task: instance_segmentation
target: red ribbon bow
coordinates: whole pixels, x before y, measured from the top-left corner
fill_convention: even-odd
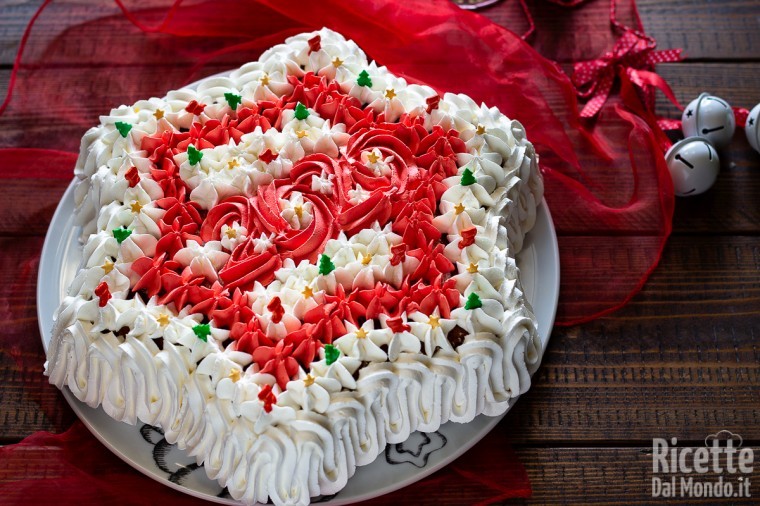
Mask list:
[[[572,79],[576,87],[578,95],[583,98],[590,98],[580,113],[581,117],[590,118],[596,116],[608,98],[616,77],[627,78],[644,92],[644,103],[652,111],[654,107],[654,96],[649,86],[653,86],[661,90],[674,104],[679,104],[668,84],[654,72],[654,65],[658,63],[679,61],[683,58],[680,49],[662,50],[655,50],[656,44],[654,39],[627,29],[610,52],[595,60],[579,62],[574,65],[574,73]]]

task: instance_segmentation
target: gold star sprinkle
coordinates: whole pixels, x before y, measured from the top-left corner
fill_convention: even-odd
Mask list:
[[[344,61],[340,59],[340,58],[336,56],[332,61],[332,65],[337,68],[343,65]]]
[[[233,228],[229,228],[225,231],[225,235],[230,239],[235,239],[237,236],[237,231]]]
[[[163,118],[164,116],[164,111],[160,109],[157,109],[153,114],[156,119],[159,120]]]
[[[315,377],[310,374],[308,374],[304,379],[304,386],[308,387],[313,385],[315,382]]]
[[[170,321],[169,315],[165,314],[166,313],[162,313],[156,318],[156,322],[162,327],[164,327],[168,325]]]
[[[268,74],[265,73],[260,79],[260,81],[261,85],[265,86],[269,84],[270,80]]]
[[[359,328],[355,333],[357,339],[363,339],[367,337],[367,333],[363,328]]]
[[[306,137],[308,134],[308,132],[304,130],[298,130],[297,129],[296,134],[299,139]]]
[[[140,109],[139,107],[135,106],[134,108],[134,112],[137,113],[139,113]]]
[[[303,214],[303,208],[301,205],[297,205],[293,207],[295,214],[300,218],[302,218]]]
[[[458,203],[458,204],[454,206],[454,211],[456,215],[462,214],[465,210],[465,206],[461,203]]]
[[[478,272],[478,265],[474,263],[470,263],[468,267],[467,268],[467,272],[473,274]]]
[[[241,376],[241,372],[239,369],[235,368],[230,371],[230,372],[228,377],[234,382],[236,382],[240,380]]]
[[[484,125],[480,124],[478,124],[476,130],[476,134],[478,135],[482,135],[486,133],[486,128]]]
[[[228,160],[227,164],[227,168],[230,169],[234,169],[234,168],[239,166],[239,161],[235,158]]]
[[[131,211],[136,214],[140,212],[143,207],[144,206],[137,201],[133,201],[131,204]]]
[[[312,288],[307,285],[308,286],[305,286],[302,292],[301,292],[305,299],[306,298],[307,299],[312,297],[314,293],[312,289]]]
[[[362,259],[362,264],[365,265],[369,265],[372,259],[372,255],[370,254],[366,254],[368,255],[364,255]]]
[[[429,318],[428,325],[432,328],[436,328],[440,327],[440,321],[439,323],[440,318],[435,316],[430,316]]]
[[[370,152],[367,157],[369,162],[373,164],[378,162],[381,156],[373,152]]]
[[[106,259],[104,263],[101,267],[106,275],[107,274],[108,274],[112,271],[114,267],[114,263],[110,260]]]
[[[394,89],[392,88],[390,88],[385,91],[385,97],[388,99],[392,99],[397,96],[397,95]]]

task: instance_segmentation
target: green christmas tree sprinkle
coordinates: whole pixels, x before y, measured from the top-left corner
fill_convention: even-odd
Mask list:
[[[461,177],[460,184],[463,186],[468,186],[473,184],[477,182],[469,168],[465,168],[465,169]]]
[[[224,93],[224,97],[228,103],[229,105],[233,110],[237,109],[237,107],[242,101],[242,96],[232,93]]]
[[[132,125],[128,123],[118,121],[114,123],[116,128],[124,139],[125,139],[132,128]]]
[[[187,150],[189,163],[192,165],[199,163],[203,156],[203,153],[192,145],[189,145]]]
[[[193,327],[193,331],[198,338],[206,343],[210,334],[211,334],[210,326],[207,322],[206,324],[200,324]]]
[[[132,231],[126,228],[117,228],[112,231],[114,238],[116,238],[117,242],[120,244],[125,240],[131,235]]]
[[[324,347],[325,360],[327,365],[333,364],[340,356],[340,352],[334,345],[330,344],[326,344]]]
[[[478,295],[473,292],[468,297],[465,306],[465,310],[471,310],[483,307],[482,306],[482,303]]]
[[[298,102],[295,108],[295,118],[299,120],[305,120],[309,115],[310,114],[306,106],[299,102]]]
[[[335,265],[332,263],[330,258],[327,255],[323,254],[320,257],[319,264],[318,269],[319,267],[319,274],[323,275],[327,275],[335,269]]]
[[[372,82],[370,77],[367,71],[366,70],[362,70],[357,79],[357,84],[360,86],[366,87],[370,87],[372,86]]]

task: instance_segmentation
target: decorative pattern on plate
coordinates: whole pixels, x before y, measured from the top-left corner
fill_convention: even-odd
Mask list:
[[[83,263],[57,314],[45,370],[51,382],[118,420],[161,427],[166,441],[188,451],[233,497],[248,503],[305,504],[314,496],[336,494],[359,466],[372,462],[389,444],[404,443],[413,431],[434,432],[446,421],[469,422],[478,414],[497,415],[506,411],[510,399],[526,391],[542,355],[535,320],[522,294],[514,258],[533,223],[543,190],[535,153],[520,124],[461,95],[439,95],[428,87],[409,84],[368,60],[355,43],[324,29],[290,38],[228,76],[207,78],[195,89],[184,89],[114,110],[84,136],[77,168],[77,217],[83,231]]]

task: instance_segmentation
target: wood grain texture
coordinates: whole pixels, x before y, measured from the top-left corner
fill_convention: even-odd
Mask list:
[[[36,148],[53,146],[64,151],[78,152],[81,137],[87,129],[99,123],[99,116],[118,106],[153,96],[164,96],[169,89],[177,89],[196,80],[233,68],[230,64],[223,63],[207,66],[202,73],[196,73],[185,66],[124,66],[121,70],[123,77],[104,90],[98,78],[99,67],[75,68],[58,68],[36,74],[26,89],[15,88],[7,114],[0,116],[0,148],[19,146]],[[39,110],[32,97],[54,93],[59,99],[44,110]],[[95,86],[106,103],[110,104],[107,108],[94,105],[89,99]],[[0,70],[0,97],[6,91],[10,70]]]
[[[521,442],[576,441],[648,440],[664,433],[687,439],[699,438],[704,431],[724,428],[746,432],[748,438],[760,439],[760,353],[757,348],[758,326],[760,319],[760,245],[754,237],[695,237],[673,237],[665,250],[661,264],[642,291],[629,305],[612,316],[580,327],[554,330],[548,351],[531,390],[508,417],[514,439]]]
[[[685,48],[687,60],[706,59],[726,61],[749,60],[760,61],[760,47],[758,43],[758,31],[760,27],[760,4],[755,1],[745,1],[727,0],[716,2],[696,0],[681,0],[664,2],[660,0],[637,0],[638,8],[646,31],[657,40],[659,48]]]
[[[756,61],[760,59],[760,48],[757,43],[760,24],[760,5],[752,0],[709,2],[698,0],[637,0],[637,6],[646,32],[657,40],[659,49],[684,48],[688,60]],[[528,4],[536,26],[536,32],[529,40],[541,53],[559,61],[572,61],[571,54],[581,53],[586,58],[594,58],[609,50],[614,40],[608,24],[604,23],[590,27],[584,24],[581,30],[568,19],[566,8],[542,0],[534,0]],[[517,2],[506,1],[480,11],[495,22],[521,34],[526,31],[528,24]],[[604,19],[609,13],[609,0],[588,0],[580,8],[584,13],[577,18],[581,24],[589,15]],[[633,25],[630,2],[617,0],[618,18],[625,25]],[[563,38],[556,37],[556,33],[563,33]]]
[[[0,214],[3,218],[0,222],[0,236],[40,236],[45,234],[54,212],[62,195],[71,180],[64,179],[3,179],[3,185],[8,193],[8,197],[0,200]],[[61,171],[70,172],[73,180],[73,167],[61,167]]]
[[[0,248],[4,253],[0,258],[0,320],[3,326],[3,332],[0,336],[0,347],[9,352],[0,352],[0,426],[0,444],[15,442],[36,430],[62,431],[74,420],[73,414],[57,389],[48,384],[43,374],[44,354],[40,338],[36,309],[36,282],[39,257],[43,242],[43,236],[18,237],[0,237]]]
[[[619,448],[571,448],[535,449],[531,448],[519,449],[518,453],[528,472],[534,491],[531,504],[652,504],[666,501],[662,498],[652,499],[652,450],[650,446]],[[682,500],[689,504],[714,504],[720,500],[715,498],[692,499]],[[731,503],[751,504],[757,501],[752,498],[746,499],[732,498]],[[760,476],[760,469],[755,465],[755,471],[748,477],[753,485]],[[697,475],[676,474],[659,476],[675,476],[678,482],[681,477],[693,477],[695,481],[703,479]],[[723,478],[730,481],[738,488],[738,476],[725,474]],[[692,447],[703,446],[703,437],[686,444]],[[704,481],[717,481],[717,476],[711,475]],[[754,453],[758,455],[758,449],[753,447]],[[757,491],[756,486],[749,491]]]

